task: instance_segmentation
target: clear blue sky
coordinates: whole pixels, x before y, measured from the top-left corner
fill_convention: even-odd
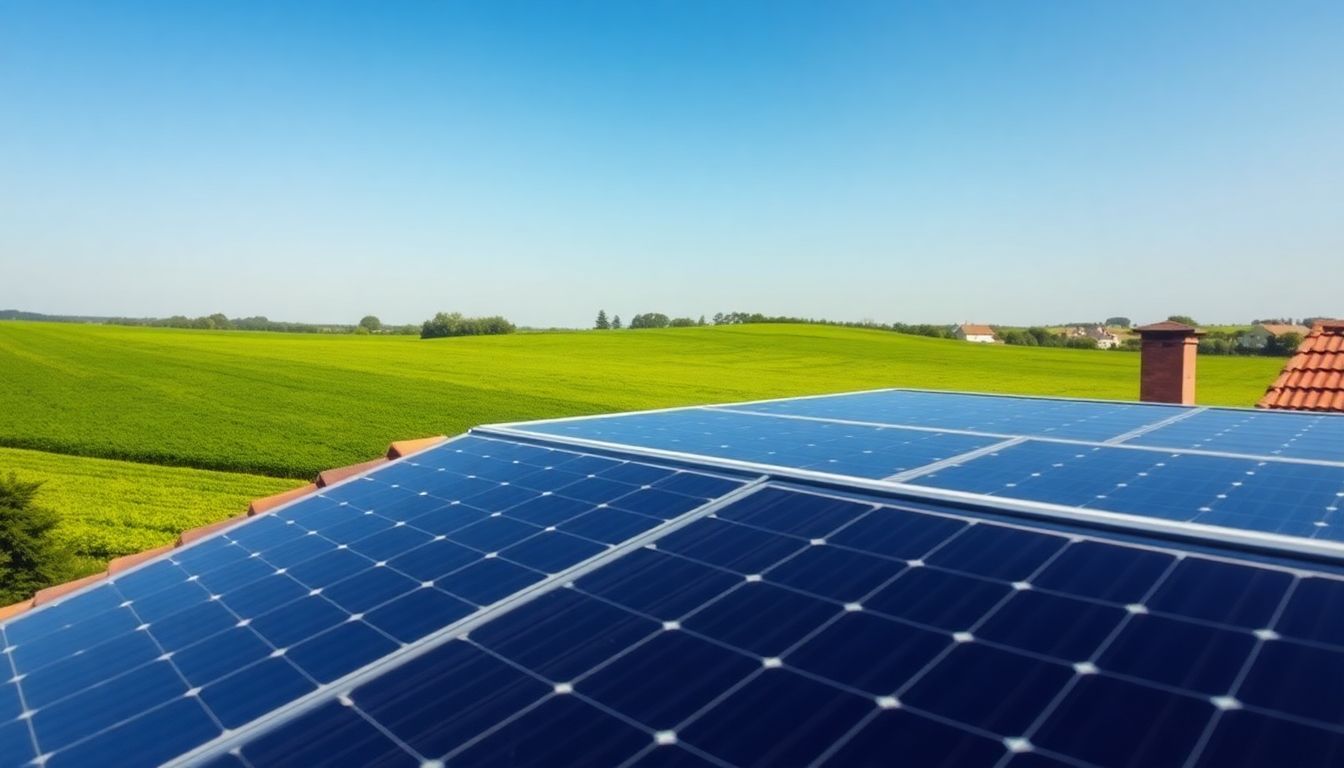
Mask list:
[[[697,315],[736,309],[852,320],[1029,323],[1128,315],[1143,322],[1180,311],[1207,323],[1281,314],[1344,314],[1344,3],[1234,2],[628,2],[0,2],[0,307],[78,314],[264,314],[274,319],[352,322],[371,312],[390,322],[418,322],[439,309],[506,315],[526,325],[587,325],[597,310]]]

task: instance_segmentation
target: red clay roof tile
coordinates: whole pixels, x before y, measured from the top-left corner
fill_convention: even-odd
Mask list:
[[[1258,403],[1256,407],[1324,412],[1344,412],[1344,321],[1326,321],[1316,325],[1303,341],[1294,355],[1285,365],[1280,374]]]
[[[129,555],[122,556],[109,561],[107,571],[108,575],[113,575],[172,550],[175,545],[170,544],[153,549]]]
[[[29,599],[0,608],[0,621],[3,621],[25,612],[33,607],[33,602],[30,597]]]
[[[181,546],[185,545],[223,529],[236,525],[246,520],[252,514],[249,513],[214,523],[183,531],[177,539],[176,545]]]
[[[447,440],[446,436],[441,435],[423,438],[399,441],[391,443],[385,457],[390,460],[398,459],[429,448]]]
[[[108,574],[104,572],[99,572],[83,578],[50,587],[36,592],[32,602],[35,607],[57,599],[84,586],[107,578]]]
[[[300,487],[259,499],[255,499],[249,503],[247,515],[251,516],[267,512],[281,505],[314,492],[320,487],[315,483],[310,483]]]
[[[337,482],[366,472],[388,461],[384,456],[380,458],[357,464],[339,468],[327,470],[319,474],[315,482],[317,488],[324,488]]]

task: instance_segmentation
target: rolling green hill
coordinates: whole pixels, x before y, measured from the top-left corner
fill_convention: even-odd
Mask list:
[[[805,325],[728,326],[644,331],[546,333],[424,341],[417,338],[196,331],[0,321],[0,445],[71,454],[289,477],[309,477],[319,470],[379,456],[390,440],[434,434],[454,434],[481,423],[896,386],[1125,399],[1137,397],[1138,356],[1134,353],[978,345],[877,331]],[[1273,379],[1283,361],[1269,358],[1207,357],[1200,359],[1199,400],[1209,404],[1251,405]]]

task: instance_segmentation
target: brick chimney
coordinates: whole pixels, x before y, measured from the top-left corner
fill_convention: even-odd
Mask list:
[[[1171,321],[1165,321],[1133,329],[1141,336],[1140,400],[1147,402],[1190,404],[1195,403],[1197,340],[1202,332],[1191,326]]]

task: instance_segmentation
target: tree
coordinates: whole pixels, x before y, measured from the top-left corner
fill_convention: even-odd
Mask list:
[[[1193,327],[1198,325],[1192,317],[1185,315],[1171,315],[1166,319],[1170,321],[1184,324]]]
[[[1264,355],[1292,356],[1301,344],[1303,339],[1301,334],[1294,332],[1285,332],[1269,339],[1264,349]]]
[[[1128,328],[1133,324],[1129,317],[1117,316],[1115,317],[1106,318],[1104,325],[1109,327],[1114,326]]]
[[[446,313],[440,312],[421,326],[421,338],[425,339],[474,335],[488,335],[513,333],[516,327],[503,317],[497,316],[476,318],[464,317],[460,312]]]
[[[707,324],[705,316],[702,314],[699,318],[697,322],[697,326],[706,326]]]
[[[645,313],[634,316],[631,320],[629,326],[631,329],[652,328],[665,328],[669,326],[671,321],[665,314],[659,313]]]
[[[599,310],[595,323],[595,329],[602,330],[607,330],[611,328],[611,324],[608,319],[605,310]]]
[[[382,323],[378,317],[371,315],[367,315],[360,320],[358,326],[367,329],[368,332],[376,332],[382,330]]]
[[[623,324],[619,315],[614,315],[611,321],[611,329],[621,329]]]
[[[36,505],[35,500],[41,482],[22,482],[11,472],[7,477],[0,477],[0,602],[7,604],[31,597],[35,591],[50,586],[68,576],[71,568],[71,558],[49,535],[60,520],[54,511]]]

